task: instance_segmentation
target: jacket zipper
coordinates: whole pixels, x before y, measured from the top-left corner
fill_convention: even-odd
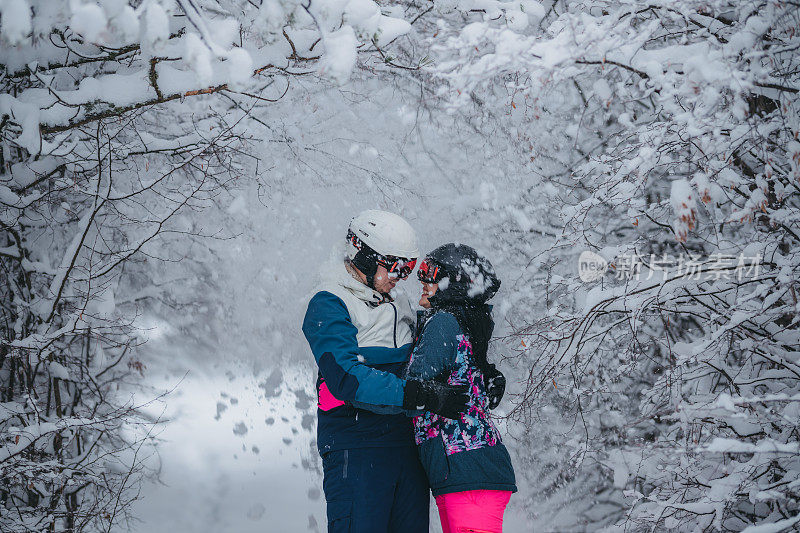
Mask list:
[[[397,340],[396,336],[397,330],[397,321],[398,315],[397,310],[394,304],[390,302],[390,304],[392,307],[394,311],[394,319],[393,336],[394,348],[397,348]]]
[[[343,479],[347,479],[348,473],[348,466],[349,450],[345,449],[344,451],[343,478]]]

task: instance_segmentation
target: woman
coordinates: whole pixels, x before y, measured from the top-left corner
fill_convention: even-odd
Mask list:
[[[484,303],[495,294],[500,284],[490,263],[469,246],[451,243],[441,246],[429,254],[419,267],[418,276],[424,285],[420,305],[427,309],[418,320],[418,334],[407,372],[408,379],[435,380],[452,385],[467,385],[470,398],[469,409],[457,419],[447,419],[430,412],[414,417],[415,436],[421,460],[437,504],[444,533],[479,532],[501,533],[503,513],[512,493],[516,491],[514,471],[507,451],[496,428],[488,416],[489,400],[486,381],[491,377],[503,378],[487,360],[488,342],[493,330],[491,307]]]

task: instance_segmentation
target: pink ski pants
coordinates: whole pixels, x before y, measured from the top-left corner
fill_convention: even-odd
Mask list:
[[[485,490],[473,490],[440,495],[435,498],[439,512],[443,533],[502,533],[503,514],[511,496],[511,491]]]

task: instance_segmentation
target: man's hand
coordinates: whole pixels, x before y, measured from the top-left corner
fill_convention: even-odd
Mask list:
[[[403,408],[409,410],[426,410],[450,419],[458,419],[461,413],[466,412],[469,399],[467,385],[449,385],[433,381],[409,380],[405,384],[403,403]]]
[[[493,363],[487,368],[487,372],[484,377],[488,400],[488,408],[493,409],[497,407],[501,401],[505,391],[506,385],[506,379],[502,373],[496,369],[495,365]]]

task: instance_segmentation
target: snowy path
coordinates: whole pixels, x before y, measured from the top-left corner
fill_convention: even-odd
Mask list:
[[[138,511],[144,522],[134,530],[153,533],[174,533],[184,531],[247,532],[315,530],[314,524],[323,523],[324,509],[313,473],[300,467],[303,461],[308,461],[310,432],[301,430],[297,410],[282,417],[275,412],[277,405],[269,407],[255,379],[231,374],[208,377],[195,372],[185,378],[167,400],[167,415],[173,419],[159,437],[164,439],[160,451],[162,461],[161,484],[151,484],[145,487]]]

